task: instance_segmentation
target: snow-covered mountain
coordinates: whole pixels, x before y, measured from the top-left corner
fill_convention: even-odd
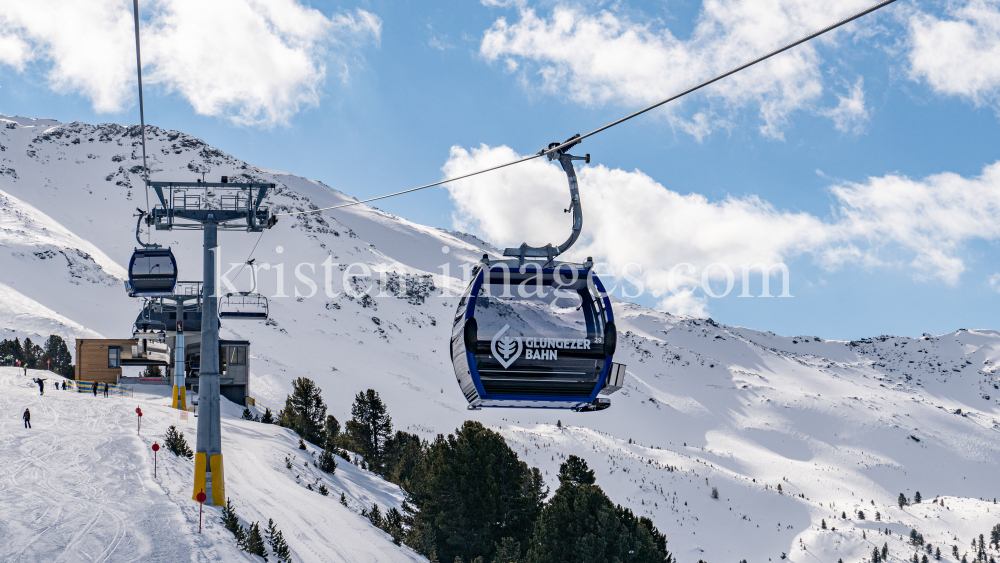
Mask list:
[[[884,336],[850,343],[811,336],[789,337],[663,313],[620,301],[614,306],[620,337],[616,359],[628,365],[628,380],[607,411],[595,413],[499,410],[467,411],[451,367],[447,344],[463,270],[493,248],[475,237],[419,225],[361,205],[320,214],[287,217],[261,236],[256,252],[261,288],[271,299],[272,320],[266,324],[223,323],[223,336],[251,340],[251,393],[267,405],[280,406],[296,376],[317,380],[332,414],[343,420],[357,391],[376,388],[388,405],[396,427],[431,438],[473,418],[500,430],[525,462],[541,468],[554,488],[559,462],[570,453],[585,457],[612,500],[653,518],[680,562],[759,561],[859,561],[887,542],[891,561],[911,559],[915,548],[907,543],[911,527],[951,560],[952,545],[968,553],[970,540],[1000,522],[991,476],[999,469],[998,426],[1000,334],[990,330],[965,330],[917,339]],[[145,207],[138,128],[3,117],[0,128],[0,324],[6,335],[127,336],[140,304],[126,297],[121,284],[134,243],[134,208]],[[276,182],[267,204],[279,211],[304,210],[349,201],[349,196],[321,183],[245,163],[185,134],[148,127],[147,136],[153,180],[240,178]],[[153,240],[171,246],[178,257],[182,279],[201,279],[200,232],[153,232]],[[219,235],[223,263],[242,263],[259,238],[256,234],[229,232]],[[348,286],[360,290],[374,284],[371,298],[350,296],[341,283],[347,273]],[[913,498],[918,490],[925,501],[899,508],[898,494]],[[345,270],[352,263],[366,264],[374,273],[366,279],[360,267]],[[326,295],[325,269],[332,270],[332,296]],[[315,292],[295,275],[298,271],[317,285]],[[239,288],[250,284],[246,271],[234,282]]]

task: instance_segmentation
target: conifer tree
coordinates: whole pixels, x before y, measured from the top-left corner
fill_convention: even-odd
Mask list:
[[[164,447],[173,453],[177,456],[181,456],[189,458],[193,457],[194,453],[188,445],[183,434],[178,432],[176,426],[171,425],[166,432],[164,442]]]
[[[324,472],[332,474],[335,473],[337,466],[334,456],[329,449],[324,449],[319,459],[318,466]]]
[[[382,528],[384,523],[382,515],[377,503],[374,503],[370,511],[362,511],[362,515],[367,517],[370,521],[375,527]]]
[[[393,506],[389,511],[387,511],[384,519],[382,529],[388,533],[392,538],[393,542],[397,545],[401,545],[404,534],[402,514]]]
[[[452,561],[457,555],[469,560],[479,556],[491,561],[496,545],[507,536],[525,547],[546,494],[543,477],[538,470],[529,468],[506,443],[501,435],[475,421],[466,421],[455,435],[439,435],[420,458],[407,482],[407,502],[403,507],[409,527],[406,544],[429,559],[436,557],[441,561]]]
[[[26,366],[29,369],[36,369],[38,361],[44,353],[43,349],[38,345],[33,343],[30,338],[26,338],[22,351],[23,359],[22,365]]]
[[[238,545],[242,546],[245,539],[245,533],[243,528],[239,522],[239,518],[232,504],[231,499],[227,498],[225,507],[223,508],[221,520],[225,528],[231,532],[234,536]]]
[[[921,503],[922,499],[921,495],[919,491],[916,491],[914,497],[914,503],[918,504]]]
[[[592,479],[593,474],[582,459],[577,458],[571,463],[563,463],[560,473],[560,487],[538,517],[526,559],[532,563],[555,563],[570,560],[581,563],[620,561],[639,563],[672,561],[672,557],[666,551],[666,541],[647,518],[636,518],[630,510],[614,506]],[[574,554],[568,560],[567,554]]]
[[[327,415],[326,420],[325,418],[323,431],[324,439],[323,445],[331,450],[335,449],[336,441],[340,433],[341,427],[339,421],[332,415]]]
[[[863,521],[864,519],[865,521],[865,515],[863,511],[861,510],[859,510],[857,514],[858,519]]]
[[[905,493],[900,493],[897,499],[897,503],[901,509],[907,504],[907,500],[904,494]]]
[[[560,466],[558,477],[560,484],[579,485],[592,485],[596,481],[593,470],[589,470],[588,464],[581,458],[571,454]]]
[[[881,551],[881,556],[883,560],[888,560],[888,547],[887,542],[884,542],[884,544]]]
[[[286,404],[279,417],[279,424],[296,432],[302,438],[314,444],[322,444],[322,434],[327,408],[322,399],[320,389],[310,378],[298,377],[293,382],[293,393],[286,398]]]
[[[242,419],[245,420],[254,421],[255,419],[254,415],[253,414],[249,408],[249,406],[245,406],[245,408],[242,414]]]
[[[496,552],[491,563],[521,563],[521,553],[520,544],[511,538],[503,538],[500,543],[496,546]]]
[[[825,530],[827,529],[827,525],[824,518],[821,521],[821,529]]]
[[[392,433],[392,423],[386,407],[375,390],[370,389],[358,393],[352,406],[352,414],[353,418],[346,423],[346,430],[351,441],[363,456],[370,469],[378,473],[381,467],[386,442]]]
[[[846,511],[842,511],[842,519],[846,519]]]
[[[346,496],[344,492],[343,491],[340,498],[340,502],[343,506],[347,507],[349,506],[347,502]]]
[[[935,556],[934,554],[935,560],[940,560],[941,558],[941,552],[940,547],[937,547],[935,550]]]
[[[277,529],[272,520],[269,519],[269,524],[266,533],[267,542],[270,546],[277,560],[281,563],[291,563],[290,550],[285,540],[281,531]]]
[[[397,431],[393,436],[387,439],[384,449],[382,475],[388,480],[401,486],[410,478],[417,464],[423,455],[427,445],[419,436],[402,431]]]
[[[59,335],[51,335],[44,344],[43,353],[39,360],[40,367],[51,369],[54,372],[65,377],[71,378],[75,376],[75,367],[72,363],[72,357],[70,353],[66,342]]]
[[[245,535],[245,539],[242,546],[243,550],[251,554],[263,557],[264,561],[268,561],[267,556],[267,552],[264,541],[259,529],[259,523],[255,522],[248,529]]]
[[[275,422],[274,418],[270,410],[266,408],[263,416],[260,421],[265,424],[274,424]]]

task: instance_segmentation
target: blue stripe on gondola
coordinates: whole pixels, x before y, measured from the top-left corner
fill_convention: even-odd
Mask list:
[[[484,388],[482,384],[473,352],[466,350],[466,357],[469,364],[471,379],[481,400],[487,398]],[[476,300],[476,298],[484,280],[484,270],[482,267],[474,281],[468,304],[465,319],[467,320],[473,317]]]
[[[598,289],[599,294],[605,305],[606,316],[607,318],[606,323],[614,322],[612,307],[604,286],[598,276],[591,274],[596,288]],[[613,354],[607,357],[605,363],[602,374],[594,391],[590,397],[590,401],[596,400],[598,394],[605,386],[613,361]]]

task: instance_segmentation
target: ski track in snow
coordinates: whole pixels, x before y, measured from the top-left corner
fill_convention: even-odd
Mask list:
[[[30,370],[26,378],[18,368],[0,368],[0,434],[0,559],[12,562],[159,562],[260,561],[238,550],[232,535],[220,525],[221,507],[205,506],[203,520],[204,534],[198,535],[198,503],[190,499],[194,462],[160,449],[154,479],[152,443],[162,441],[168,425],[176,425],[193,446],[197,418],[182,422],[171,407],[163,387],[142,386],[134,398],[108,397],[53,389],[52,383],[63,379],[45,371]],[[407,548],[393,545],[390,538],[358,513],[376,502],[382,510],[402,506],[401,489],[338,457],[338,470],[330,476],[314,466],[319,453],[311,444],[306,452],[297,448],[298,437],[286,429],[239,419],[240,407],[224,402],[223,443],[227,491],[245,527],[259,521],[262,531],[273,518],[292,549],[295,562],[412,562],[425,560]],[[26,407],[32,411],[32,429],[24,429],[21,415]],[[47,378],[45,396],[39,396],[33,377]],[[142,435],[137,434],[135,406],[142,408]],[[328,497],[316,491],[321,482],[331,490]],[[351,507],[343,507],[339,501],[342,491]],[[285,467],[286,456],[294,463],[290,470]]]

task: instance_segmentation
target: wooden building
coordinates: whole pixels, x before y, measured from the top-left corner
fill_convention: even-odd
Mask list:
[[[131,347],[137,345],[137,341],[132,339],[76,339],[76,380],[83,381],[96,381],[102,383],[118,383],[122,373],[122,350],[131,350]]]

